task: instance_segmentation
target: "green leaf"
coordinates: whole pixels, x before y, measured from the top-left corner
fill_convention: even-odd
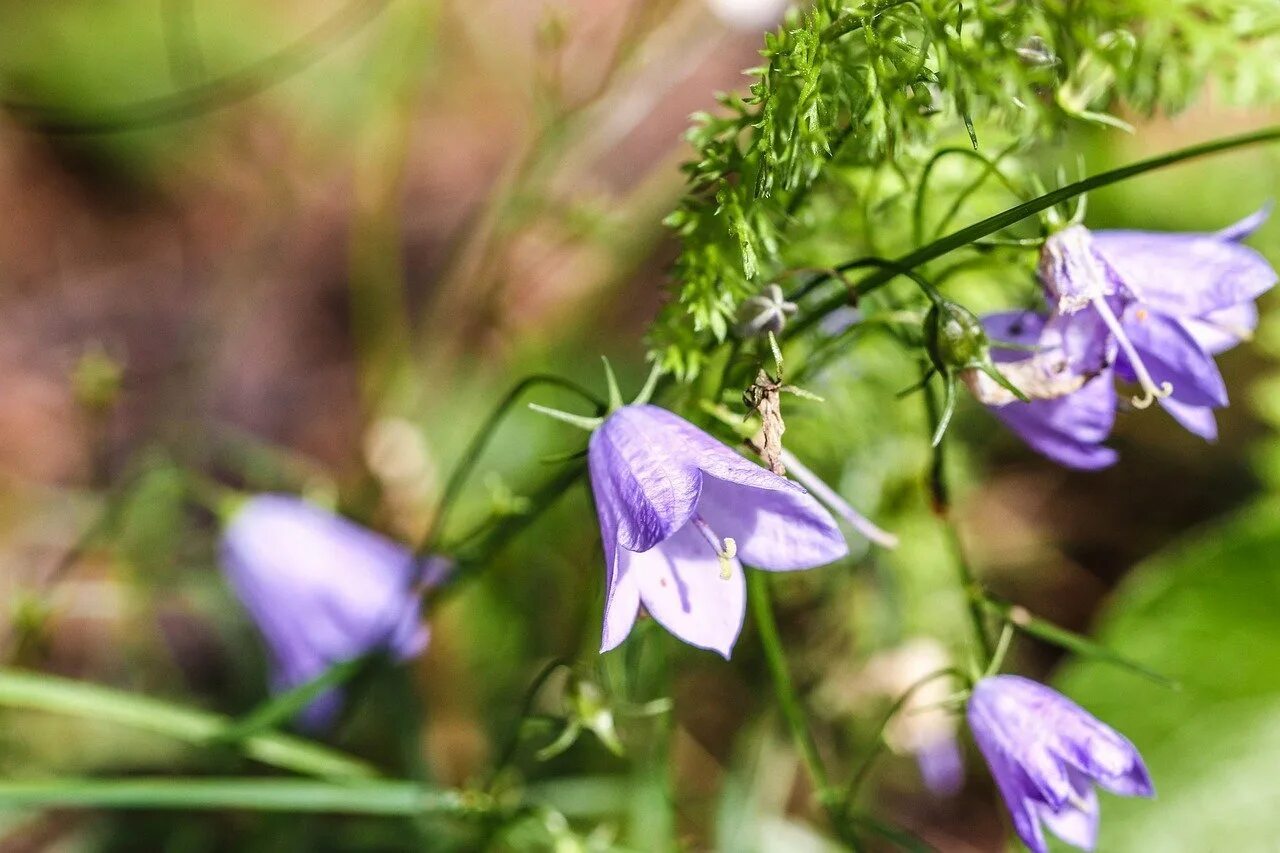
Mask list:
[[[1178,683],[1171,679],[1117,653],[1113,650],[1088,638],[1062,628],[1028,613],[1022,608],[1003,602],[987,599],[982,602],[984,608],[1022,632],[1063,649],[1083,658],[1107,663],[1121,668],[1169,689],[1179,689]]]
[[[1276,555],[1280,553],[1280,507],[1268,501],[1149,561],[1128,578],[1101,626],[1098,640],[1126,657],[1141,660],[1179,680],[1184,689],[1173,693],[1096,662],[1076,661],[1056,681],[1063,691],[1136,743],[1150,767],[1157,792],[1155,801],[1105,797],[1099,850],[1263,850],[1280,834],[1280,775],[1274,770],[1280,762],[1280,572],[1276,572]]]
[[[127,726],[200,746],[215,745],[236,729],[234,721],[222,715],[178,706],[164,701],[101,686],[45,674],[0,668],[0,706],[4,706],[76,716]],[[238,747],[249,757],[266,764],[304,774],[330,778],[372,778],[378,772],[365,762],[300,738],[275,734],[255,734],[244,738]]]

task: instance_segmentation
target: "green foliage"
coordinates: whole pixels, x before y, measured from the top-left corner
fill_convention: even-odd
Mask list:
[[[1067,694],[1134,741],[1147,760],[1157,787],[1156,801],[1106,798],[1099,850],[1266,850],[1280,828],[1273,804],[1280,795],[1280,779],[1274,771],[1275,756],[1280,749],[1280,577],[1275,573],[1274,556],[1280,545],[1280,515],[1269,501],[1226,523],[1203,531],[1195,540],[1139,568],[1127,581],[1098,633],[1101,642],[1177,679],[1183,688],[1174,692],[1100,663],[1079,663],[1069,667],[1058,681]]]
[[[684,381],[694,378],[706,361],[708,347],[729,337],[738,304],[785,271],[819,262],[790,246],[796,231],[840,235],[841,208],[869,190],[859,173],[892,172],[901,193],[915,194],[930,157],[961,134],[986,151],[988,136],[1016,139],[1027,149],[1060,133],[1072,120],[1126,126],[1105,109],[1145,112],[1183,109],[1211,75],[1231,100],[1255,101],[1273,97],[1277,75],[1261,42],[1275,42],[1278,20],[1273,4],[1212,2],[973,3],[888,0],[856,5],[827,0],[792,15],[779,31],[766,37],[764,64],[750,72],[757,78],[746,96],[721,95],[722,115],[698,114],[688,137],[697,154],[687,166],[687,196],[667,221],[681,239],[674,297],[650,334],[651,357]],[[878,218],[878,228],[905,235],[909,223]],[[1238,50],[1242,38],[1255,43],[1247,53]]]

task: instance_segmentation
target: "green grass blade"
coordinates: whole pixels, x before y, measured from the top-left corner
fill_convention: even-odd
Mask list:
[[[4,706],[87,718],[127,726],[200,746],[216,745],[228,732],[234,732],[236,723],[226,716],[189,708],[107,687],[45,674],[0,668],[0,706]],[[304,739],[273,733],[248,735],[237,747],[248,756],[263,763],[302,774],[330,778],[371,778],[378,775],[376,770],[365,762]]]
[[[358,814],[396,816],[430,813],[479,814],[493,809],[485,796],[443,789],[432,789],[412,782],[392,781],[363,781],[346,784],[298,779],[216,778],[162,778],[66,779],[47,781],[0,783],[0,810],[26,808],[100,808],[123,809],[238,810]]]

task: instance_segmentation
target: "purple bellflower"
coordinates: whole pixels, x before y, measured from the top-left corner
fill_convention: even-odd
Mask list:
[[[588,450],[590,476],[603,538],[607,584],[602,651],[614,649],[630,634],[641,605],[663,626],[690,645],[714,650],[728,658],[744,620],[746,594],[742,562],[761,569],[788,570],[811,568],[845,557],[848,547],[833,518],[805,489],[745,458],[680,417],[650,404],[632,404],[615,409],[591,435]]]
[[[313,680],[332,666],[382,649],[400,661],[421,653],[428,641],[428,629],[421,623],[417,583],[437,584],[448,570],[448,561],[438,557],[419,563],[409,549],[367,529],[295,497],[267,493],[247,499],[232,515],[221,540],[221,558],[228,580],[266,639],[271,663],[271,689],[280,693]],[[324,728],[333,721],[342,703],[338,690],[328,690],[302,712],[300,722],[310,729]]]
[[[1141,757],[1131,742],[1052,689],[1020,676],[1003,675],[984,678],[976,684],[968,701],[967,717],[970,728],[1012,817],[1016,833],[1033,853],[1048,853],[1042,823],[1065,842],[1084,850],[1094,849],[1100,810],[1094,784],[1121,796],[1154,797],[1154,789]]]
[[[1270,209],[1265,209],[1217,233],[1167,233],[1132,231],[1091,231],[1078,224],[1064,229],[1046,240],[1038,270],[1050,305],[1047,315],[1030,312],[989,315],[983,322],[992,340],[1033,348],[1035,353],[996,354],[1003,373],[1032,400],[1023,403],[992,388],[974,389],[977,397],[995,408],[998,416],[1036,450],[1068,467],[1091,469],[1113,464],[1116,452],[1101,445],[1112,428],[1117,400],[1113,384],[1114,376],[1139,385],[1142,392],[1131,401],[1139,409],[1157,401],[1185,428],[1208,441],[1217,438],[1217,424],[1212,410],[1227,405],[1227,391],[1213,357],[1249,337],[1258,322],[1254,300],[1276,284],[1276,272],[1258,252],[1239,244],[1265,221]]]

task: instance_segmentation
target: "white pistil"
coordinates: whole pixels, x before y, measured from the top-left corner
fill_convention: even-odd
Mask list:
[[[716,554],[720,564],[720,577],[725,580],[732,579],[733,562],[737,555],[737,547],[735,539],[726,536],[722,541],[714,532],[707,521],[701,515],[695,515],[692,522]]]
[[[1094,306],[1116,339],[1132,367],[1145,394],[1131,398],[1132,404],[1139,409],[1145,409],[1158,399],[1169,396],[1173,390],[1172,384],[1167,381],[1157,385],[1125,332],[1119,320],[1115,315],[1105,297],[1100,297],[1093,300]]]
[[[780,458],[792,477],[842,518],[859,533],[882,547],[892,549],[898,545],[898,537],[883,530],[855,510],[844,499],[804,465],[789,451],[783,448]]]

